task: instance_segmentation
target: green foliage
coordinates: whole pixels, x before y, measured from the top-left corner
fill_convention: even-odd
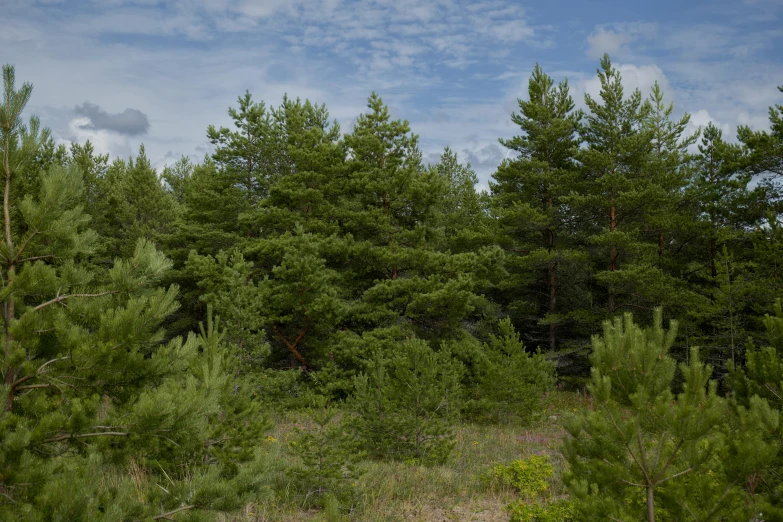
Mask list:
[[[185,268],[198,280],[197,284],[202,292],[200,300],[208,304],[224,322],[231,342],[235,344],[248,362],[254,362],[257,367],[269,353],[269,347],[265,338],[261,314],[263,307],[257,286],[252,279],[253,264],[244,260],[242,254],[236,251],[231,255],[222,250],[215,257],[199,255],[192,250]]]
[[[349,506],[354,502],[355,483],[362,471],[356,466],[363,456],[356,443],[347,434],[344,421],[335,407],[326,405],[325,399],[321,397],[315,400],[315,405],[308,412],[312,421],[311,428],[297,428],[297,435],[289,443],[289,451],[299,458],[300,463],[289,469],[287,473],[298,493],[299,502],[306,506],[311,505],[324,507],[328,510],[329,506]]]
[[[423,340],[411,339],[402,343],[394,352],[387,354],[377,352],[367,371],[356,378],[353,405],[356,415],[351,422],[351,428],[369,456],[376,458],[409,461],[423,464],[442,463],[447,459],[455,444],[452,426],[459,412],[461,390],[460,383],[462,366],[452,359],[448,351],[434,352]]]
[[[21,110],[10,67],[5,69],[3,120],[5,193],[5,240],[0,248],[0,298],[4,309],[0,433],[0,518],[22,520],[99,520],[142,519],[188,511],[192,520],[237,508],[250,497],[262,494],[263,467],[253,443],[267,426],[247,385],[235,372],[237,360],[210,319],[202,334],[165,341],[164,320],[178,308],[176,287],[161,288],[159,284],[172,264],[145,236],[161,201],[151,192],[146,207],[136,191],[151,188],[158,180],[142,157],[125,172],[117,172],[113,187],[135,197],[123,201],[129,211],[116,209],[131,234],[117,244],[130,249],[130,255],[107,264],[94,262],[99,236],[87,228],[89,218],[83,211],[84,187],[78,161],[29,169],[25,174],[37,191],[12,196],[20,165],[26,165],[25,156],[36,152],[22,125],[5,117]],[[80,162],[92,152],[79,148]],[[124,243],[137,235],[132,247]]]
[[[207,131],[208,138],[215,147],[214,159],[230,176],[231,184],[240,187],[245,208],[257,201],[268,193],[270,179],[275,172],[272,152],[277,145],[274,139],[274,125],[264,103],[255,103],[250,93],[246,92],[243,96],[237,97],[238,108],[230,108],[228,112],[233,121],[236,131],[223,127],[217,129],[211,124]]]
[[[0,175],[5,183],[0,266],[1,316],[0,519],[46,520],[178,518],[201,520],[268,496],[269,471],[259,442],[268,426],[264,411],[299,409],[314,402],[313,420],[289,447],[297,461],[277,495],[304,506],[320,506],[326,519],[339,520],[358,504],[351,485],[362,450],[381,467],[446,463],[455,444],[454,423],[460,417],[484,423],[528,423],[544,410],[542,396],[554,385],[554,371],[585,377],[589,336],[602,318],[632,308],[649,328],[639,326],[628,316],[613,318],[592,341],[590,407],[569,419],[565,445],[571,501],[546,489],[548,466],[535,458],[496,468],[493,475],[531,497],[510,507],[514,520],[641,519],[747,520],[757,513],[783,518],[781,422],[783,311],[773,302],[783,288],[783,186],[780,182],[783,105],[770,107],[770,130],[737,129],[738,144],[713,125],[689,135],[689,114],[678,117],[657,83],[648,95],[625,92],[619,71],[605,55],[598,71],[600,97],[585,96],[586,111],[576,110],[567,81],[557,84],[536,65],[512,121],[521,134],[500,142],[514,154],[493,173],[489,194],[476,193],[477,174],[447,147],[435,165],[424,165],[417,135],[373,92],[349,133],[344,135],[323,104],[285,98],[277,108],[254,101],[248,91],[228,111],[233,126],[206,130],[215,152],[198,163],[184,157],[159,174],[143,148],[127,161],[97,153],[91,143],[58,146],[37,118],[20,119],[33,90],[29,83],[16,87],[13,67],[4,66],[0,120]],[[675,327],[664,331],[659,306],[680,319],[686,338],[677,343]],[[729,384],[730,396],[719,396],[716,381]],[[330,405],[343,401],[351,407],[343,416]],[[417,468],[432,478],[439,468]]]
[[[472,386],[464,407],[465,413],[472,418],[493,422],[529,422],[536,412],[541,410],[544,394],[554,386],[554,365],[540,353],[532,354],[527,353],[518,333],[514,329],[509,318],[505,318],[498,323],[499,336],[491,335],[489,343],[484,344],[483,349],[476,357]]]
[[[737,397],[743,405],[748,405],[750,399],[754,396],[758,396],[766,400],[778,409],[783,409],[783,302],[779,298],[773,307],[774,315],[767,314],[763,321],[766,331],[768,346],[759,348],[750,340],[745,353],[746,359],[745,368],[734,367],[732,373],[732,387]]]
[[[516,489],[524,498],[536,498],[546,491],[550,486],[549,482],[554,473],[554,469],[548,457],[535,455],[524,459],[515,460],[508,465],[498,464],[488,471],[485,479],[489,482]]]
[[[137,240],[141,238],[159,242],[162,235],[168,233],[176,217],[175,201],[165,192],[157,172],[153,169],[142,145],[136,158],[131,158],[126,162],[117,158],[107,169],[105,176],[101,180],[105,197],[96,204],[94,212],[98,216],[99,232],[106,242],[105,248],[109,261],[115,257],[127,257],[132,253]]]
[[[753,131],[747,126],[740,126],[737,131],[738,137],[743,144],[749,149],[750,155],[749,160],[750,171],[756,173],[770,173],[783,176],[783,103],[769,107],[770,130]],[[783,86],[779,86],[778,90],[783,93]]]
[[[534,503],[529,503],[521,500],[509,505],[508,508],[511,517],[509,522],[575,522],[577,520],[577,513],[571,501],[567,500],[558,500],[544,504]]]
[[[726,401],[716,395],[717,383],[710,380],[711,368],[700,362],[697,349],[692,349],[689,364],[679,365],[684,381],[682,392],[675,396],[671,389],[676,363],[668,354],[676,336],[676,323],[667,331],[662,328],[662,312],[658,309],[651,328],[643,329],[634,324],[630,314],[605,322],[603,337],[593,337],[592,374],[588,388],[596,401],[595,409],[578,416],[566,425],[569,436],[564,442],[564,453],[570,466],[566,482],[575,498],[577,508],[583,517],[646,518],[653,521],[657,512],[678,516],[691,512],[699,517],[728,516],[747,506],[738,478],[752,475],[770,455],[771,447],[759,440],[747,445],[745,440],[732,438],[746,430],[765,431],[767,423],[778,424],[757,402],[734,430],[726,421],[728,411]]]
[[[783,463],[783,423],[779,420],[783,411],[783,306],[778,298],[774,307],[774,315],[766,314],[763,323],[765,327],[768,346],[759,348],[750,340],[745,351],[746,361],[745,368],[730,365],[730,381],[741,419],[757,417],[757,424],[764,428],[747,434],[743,439],[749,439],[748,435],[753,434],[752,439],[743,442],[769,448],[763,465],[751,477],[748,487],[750,491],[757,498],[761,509],[772,516],[783,516],[783,481],[780,473]]]
[[[506,509],[510,514],[510,522],[570,522],[576,520],[576,511],[572,501],[562,498],[551,498],[551,488],[555,472],[554,468],[548,456],[534,455],[526,458],[516,460],[507,465],[500,464],[495,466],[482,476],[482,480],[493,486],[499,486],[513,489],[521,495],[520,499],[509,504]]]
[[[490,183],[492,194],[492,212],[499,217],[499,242],[507,251],[523,253],[508,260],[511,277],[498,283],[516,316],[531,307],[549,332],[546,337],[550,350],[556,349],[558,344],[558,325],[567,321],[567,314],[579,301],[580,290],[572,289],[564,293],[562,281],[570,279],[581,256],[575,247],[580,240],[567,233],[571,220],[565,199],[574,188],[577,177],[575,157],[578,149],[577,132],[582,114],[574,108],[567,81],[557,84],[536,64],[528,83],[528,100],[519,100],[520,114],[512,114],[511,120],[525,133],[500,143],[520,154],[518,158],[501,164]],[[525,328],[537,327],[531,324]]]

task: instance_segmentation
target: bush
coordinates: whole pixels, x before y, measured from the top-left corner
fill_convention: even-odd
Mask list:
[[[528,353],[509,319],[505,318],[498,323],[499,336],[490,336],[490,344],[485,344],[479,360],[475,364],[476,381],[465,409],[466,414],[477,421],[491,422],[514,421],[528,422],[535,412],[540,411],[544,394],[554,386],[554,365],[540,353],[532,354]]]
[[[338,412],[334,407],[326,405],[326,398],[316,396],[311,414],[313,424],[310,428],[297,428],[297,435],[289,444],[289,450],[299,458],[299,463],[286,471],[293,489],[300,498],[301,505],[336,509],[335,506],[349,504],[352,499],[353,491],[352,485],[360,474],[356,464],[364,456],[346,435],[342,419],[338,419]]]
[[[441,463],[447,459],[455,443],[452,425],[459,411],[461,364],[453,359],[447,349],[435,353],[423,340],[412,339],[403,343],[400,350],[386,361],[378,351],[367,373],[355,378],[354,410],[356,414],[351,425],[352,431],[370,456],[375,458],[399,460],[424,464]]]
[[[515,489],[525,498],[534,498],[546,492],[549,487],[549,481],[554,474],[554,469],[547,456],[532,456],[527,458],[515,460],[508,465],[499,464],[490,469],[485,478],[492,485],[498,485]]]
[[[570,522],[575,520],[576,513],[572,502],[565,499],[560,499],[550,502],[545,501],[551,496],[550,485],[554,476],[555,470],[548,457],[536,455],[514,461],[507,465],[500,464],[493,467],[482,478],[492,487],[512,488],[520,493],[522,498],[505,507],[510,513],[512,522]]]

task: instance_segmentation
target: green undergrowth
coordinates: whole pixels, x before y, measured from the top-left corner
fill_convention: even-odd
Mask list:
[[[302,411],[279,414],[275,423],[276,427],[263,442],[265,457],[270,461],[274,496],[267,501],[248,506],[241,512],[221,520],[243,522],[255,521],[290,522],[302,520],[374,522],[456,520],[474,521],[544,520],[554,522],[571,520],[558,514],[569,511],[560,477],[564,463],[557,450],[564,432],[562,424],[569,415],[590,407],[589,400],[579,393],[555,391],[547,395],[544,408],[528,426],[510,424],[490,425],[458,424],[455,429],[456,443],[452,454],[444,464],[425,466],[410,462],[388,462],[365,459],[350,463],[351,473],[345,474],[338,489],[325,494],[320,504],[305,496],[290,470],[301,468],[302,462],[296,445],[304,432],[317,433],[323,429],[309,413]],[[503,475],[509,469],[513,480],[504,480]],[[525,518],[528,512],[537,514],[532,518]]]

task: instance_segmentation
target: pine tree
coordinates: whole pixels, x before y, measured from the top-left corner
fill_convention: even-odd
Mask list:
[[[345,305],[341,297],[338,274],[327,266],[323,254],[329,241],[305,232],[299,225],[293,234],[288,234],[256,244],[256,256],[278,260],[257,284],[259,302],[264,304],[261,316],[263,322],[280,353],[287,354],[291,362],[307,370],[324,363],[328,354],[322,348],[329,345],[323,341],[330,337],[345,314]]]
[[[709,380],[713,369],[699,360],[698,349],[692,349],[689,364],[679,365],[684,381],[681,394],[671,392],[677,364],[668,354],[677,334],[677,324],[673,321],[668,331],[662,328],[662,312],[657,308],[652,327],[644,330],[635,324],[630,313],[605,322],[603,336],[594,336],[591,378],[588,388],[596,401],[595,409],[578,416],[567,425],[568,438],[564,441],[564,452],[570,467],[566,481],[575,497],[582,517],[610,519],[645,519],[651,522],[658,518],[707,520],[720,516],[740,520],[748,518],[746,497],[739,484],[763,466],[775,449],[757,437],[752,440],[740,434],[766,431],[777,422],[764,403],[755,403],[732,425],[729,421],[726,401],[717,395],[717,382]]]
[[[222,126],[219,130],[210,125],[207,131],[208,138],[215,147],[213,158],[218,167],[230,175],[234,184],[241,188],[246,210],[266,196],[272,179],[277,171],[276,156],[273,152],[279,147],[279,143],[274,139],[275,135],[271,116],[264,103],[254,103],[250,92],[237,98],[238,108],[229,108],[228,114],[232,118],[236,131]]]
[[[562,199],[573,190],[577,174],[575,159],[578,146],[577,131],[582,114],[574,108],[567,81],[557,84],[536,64],[528,84],[528,100],[518,100],[520,114],[512,114],[511,120],[525,133],[509,140],[501,140],[502,144],[520,154],[517,159],[504,162],[493,176],[494,182],[489,182],[492,193],[492,207],[501,224],[501,246],[515,258],[509,261],[513,271],[513,277],[507,280],[506,286],[512,291],[521,286],[529,289],[524,295],[513,295],[512,299],[529,302],[536,320],[548,325],[548,346],[553,351],[558,345],[557,325],[566,319],[568,305],[562,306],[568,295],[579,294],[573,288],[565,295],[558,290],[570,279],[577,263],[586,261],[575,248],[572,212]],[[512,307],[521,308],[524,304],[518,303]],[[562,304],[558,308],[558,297]]]
[[[750,170],[755,173],[771,173],[778,176],[783,176],[783,104],[777,104],[769,108],[769,118],[771,127],[769,131],[752,131],[748,126],[739,126],[738,131],[738,138],[751,152],[750,165]],[[778,90],[783,93],[783,86],[779,86]]]
[[[105,199],[97,210],[101,215],[98,222],[104,224],[105,229],[97,231],[103,236],[107,238],[106,253],[109,259],[131,255],[138,239],[143,238],[160,244],[164,234],[170,233],[176,217],[175,201],[166,192],[155,169],[151,165],[141,144],[137,157],[127,161],[115,160],[107,170],[106,176],[108,185]]]
[[[193,250],[203,256],[217,256],[221,251],[232,252],[243,240],[239,216],[244,208],[241,190],[233,184],[233,177],[219,167],[207,156],[202,163],[194,166],[191,176],[182,179],[182,199],[177,212],[177,218],[170,233],[161,237],[162,246],[174,263],[174,268],[169,274],[165,283],[178,285],[181,290],[183,308],[172,317],[170,328],[174,334],[182,335],[195,329],[199,321],[205,319],[206,307],[200,298],[199,275],[191,272],[186,265]],[[229,322],[233,321],[223,309],[218,312]],[[175,192],[170,192],[170,196],[177,197]]]
[[[203,255],[215,255],[221,250],[228,251],[238,246],[244,236],[239,216],[245,210],[241,191],[233,182],[232,177],[218,166],[213,160],[207,157],[204,162],[195,166],[191,175],[184,183],[181,215],[175,231],[166,238],[168,248],[178,268],[185,264],[191,249]]]
[[[427,339],[441,339],[455,334],[461,321],[483,306],[482,299],[474,293],[476,281],[465,267],[479,265],[472,254],[453,255],[438,250],[443,234],[438,222],[438,204],[449,188],[436,171],[423,168],[416,135],[410,134],[408,121],[392,121],[388,110],[379,96],[373,94],[368,101],[369,112],[360,116],[352,133],[344,137],[351,159],[346,163],[348,181],[340,218],[343,233],[350,234],[355,243],[351,248],[350,265],[356,296],[361,298],[361,304],[348,327],[361,330],[377,327],[387,327],[402,321],[420,337]]]
[[[228,340],[236,346],[245,360],[257,366],[265,362],[269,352],[269,346],[266,340],[263,318],[266,303],[262,301],[257,284],[252,278],[253,264],[245,260],[240,252],[235,251],[230,254],[224,251],[219,252],[216,256],[207,255],[201,256],[192,250],[186,266],[187,273],[196,280],[201,294],[199,299],[211,307],[227,327]]]
[[[742,407],[749,408],[755,402],[762,400],[767,401],[779,416],[783,411],[783,303],[779,298],[774,305],[772,314],[766,314],[763,321],[766,335],[766,346],[758,347],[750,340],[745,353],[746,358],[745,367],[730,365],[730,381],[735,400]],[[754,487],[753,494],[761,496],[760,509],[771,519],[783,516],[783,440],[783,419],[776,425],[769,421],[770,428],[758,434],[764,437],[763,442],[774,446],[777,454],[771,457],[749,485]]]
[[[298,225],[294,234],[286,234],[273,239],[257,240],[248,251],[254,257],[264,260],[271,260],[271,266],[258,277],[253,263],[247,262],[238,250],[231,253],[221,252],[214,256],[200,256],[192,251],[186,267],[204,293],[201,299],[216,307],[217,311],[228,320],[237,342],[257,360],[266,351],[265,330],[273,349],[273,361],[289,360],[291,367],[297,366],[305,370],[314,369],[325,362],[324,347],[329,346],[328,340],[345,313],[345,305],[340,298],[337,273],[327,267],[323,255],[325,240],[306,232]]]
[[[308,409],[313,424],[307,429],[297,429],[296,437],[288,444],[291,452],[301,461],[286,471],[291,478],[291,485],[297,492],[305,505],[320,505],[325,507],[329,501],[350,505],[353,496],[355,481],[362,471],[358,466],[358,462],[365,455],[359,450],[357,441],[351,439],[346,429],[345,418],[337,408],[326,403],[326,397],[316,396],[312,407]]]
[[[298,223],[307,232],[330,235],[338,232],[335,207],[341,188],[341,176],[345,159],[345,149],[340,139],[340,128],[337,122],[329,122],[329,113],[324,105],[314,105],[307,99],[303,104],[298,98],[295,102],[286,97],[280,107],[272,111],[275,137],[275,141],[279,143],[280,169],[269,188],[269,197],[261,203],[251,219],[258,226],[263,237],[275,236],[287,232],[292,232]]]
[[[746,194],[746,187],[751,178],[739,170],[739,156],[741,152],[738,146],[727,143],[723,139],[721,130],[710,123],[704,130],[699,150],[696,175],[690,188],[694,193],[700,205],[700,213],[707,229],[706,231],[709,239],[708,256],[709,277],[714,281],[718,274],[717,259],[721,247],[737,230],[739,209]]]
[[[70,162],[74,164],[81,170],[84,183],[86,201],[85,206],[86,212],[93,217],[92,226],[96,228],[95,219],[103,217],[100,212],[101,205],[107,196],[106,176],[109,164],[109,154],[96,154],[92,144],[89,140],[82,145],[73,142],[70,147]]]
[[[20,167],[31,161],[47,132],[35,125],[25,126],[19,117],[33,89],[28,83],[15,90],[13,67],[3,67],[4,100],[0,112],[0,153],[6,182],[4,192],[4,243],[0,249],[3,311],[2,394],[3,409],[0,418],[0,518],[23,520],[117,520],[167,516],[181,511],[234,509],[241,496],[260,491],[257,465],[238,470],[234,462],[253,461],[247,441],[258,436],[256,415],[245,389],[232,379],[231,364],[211,328],[200,337],[164,342],[163,322],[177,307],[177,289],[157,286],[171,264],[149,241],[139,239],[130,259],[116,259],[108,269],[92,262],[99,236],[86,228],[89,220],[81,205],[84,200],[81,172],[77,166],[53,163],[37,172],[38,193],[12,194]],[[136,486],[128,473],[133,468],[138,473]],[[166,480],[166,487],[153,487],[154,480]]]
[[[169,191],[178,203],[183,203],[185,198],[185,187],[192,176],[195,166],[188,157],[183,155],[173,165],[164,167],[161,177],[165,182]]]
[[[469,163],[465,165],[460,163],[457,154],[447,146],[440,157],[439,163],[430,167],[435,169],[439,177],[444,181],[447,188],[442,200],[441,218],[445,243],[441,250],[448,250],[454,253],[473,252],[478,251],[490,242],[487,226],[486,198],[476,192],[477,176]]]
[[[668,233],[680,231],[683,227],[682,220],[691,217],[683,214],[686,209],[683,201],[684,190],[689,180],[691,155],[687,151],[698,139],[699,133],[683,137],[690,119],[690,114],[686,113],[678,121],[672,121],[671,117],[674,109],[673,103],[665,104],[663,91],[656,80],[649,98],[646,103],[650,106],[645,124],[652,140],[652,155],[648,167],[653,173],[657,193],[648,208],[651,214],[647,219],[652,233],[657,234],[658,252],[658,265],[663,268],[667,251],[667,243],[671,244],[671,239],[667,238]]]
[[[783,253],[783,214],[771,210],[766,216],[765,223],[756,227],[751,238],[753,246],[753,261],[757,268],[757,278],[763,292],[757,300],[761,303],[767,303],[774,302],[775,297],[783,294]]]
[[[491,335],[489,342],[484,344],[478,360],[473,365],[476,375],[472,376],[473,382],[465,385],[468,395],[465,406],[465,413],[471,418],[493,422],[529,422],[542,407],[544,394],[554,386],[554,365],[540,353],[533,354],[527,353],[518,333],[513,328],[510,319],[506,318],[498,322],[498,335]]]
[[[591,240],[608,262],[601,262],[596,278],[599,285],[607,289],[607,307],[610,314],[635,300],[634,283],[650,269],[640,264],[634,265],[634,252],[640,248],[639,230],[641,217],[653,183],[644,174],[649,161],[652,143],[650,134],[644,126],[650,107],[642,102],[642,94],[637,90],[625,97],[620,72],[612,66],[609,56],[604,54],[598,74],[601,85],[600,101],[586,94],[585,101],[589,111],[585,123],[581,128],[581,134],[586,147],[580,150],[579,158],[583,167],[582,188],[567,201],[584,213],[585,224],[596,223],[597,227],[593,228]],[[622,271],[623,265],[632,270]],[[658,275],[651,275],[645,279],[652,279]]]
[[[411,338],[390,355],[377,350],[367,372],[356,378],[353,403],[356,415],[352,423],[354,434],[371,457],[415,462],[424,464],[441,463],[447,459],[455,443],[452,426],[458,414],[461,397],[460,379],[462,368],[447,351],[434,352],[423,340]]]

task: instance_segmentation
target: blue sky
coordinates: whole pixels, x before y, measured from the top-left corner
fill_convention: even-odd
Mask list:
[[[427,160],[433,161],[447,144],[476,169],[483,185],[507,152],[497,141],[517,133],[508,116],[526,92],[527,77],[536,62],[557,79],[568,77],[578,106],[586,93],[597,93],[596,69],[600,56],[607,51],[622,73],[626,87],[647,91],[656,79],[679,112],[692,113],[692,130],[713,120],[731,137],[737,124],[766,128],[768,106],[783,101],[775,86],[783,84],[783,0],[664,0],[655,2],[563,0],[536,2],[436,0],[0,0],[3,27],[0,31],[0,62],[15,64],[18,78],[36,85],[28,111],[38,114],[60,142],[93,140],[99,150],[127,157],[143,142],[152,161],[159,167],[184,154],[199,158],[210,150],[205,135],[208,124],[228,125],[227,109],[246,89],[269,105],[278,105],[284,93],[325,104],[347,132],[373,90],[381,94],[395,116],[409,120]]]

